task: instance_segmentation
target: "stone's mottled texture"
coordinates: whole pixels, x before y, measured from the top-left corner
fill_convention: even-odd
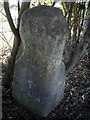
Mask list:
[[[65,43],[66,39],[66,35],[65,31],[66,27],[66,22],[60,9],[54,8],[55,7],[39,6],[41,7],[36,7],[26,11],[22,16],[21,20],[20,29],[20,34],[21,36],[23,49],[22,54],[20,53],[17,55],[19,56],[17,61],[16,62],[14,77],[12,88],[13,97],[21,104],[25,106],[29,109],[34,113],[42,117],[42,116],[46,116],[58,105],[59,101],[63,98],[65,85],[65,66],[63,62],[62,61],[62,57]]]

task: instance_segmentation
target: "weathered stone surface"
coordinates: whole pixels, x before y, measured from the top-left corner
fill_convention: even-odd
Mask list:
[[[29,109],[34,113],[41,116],[46,116],[58,105],[59,101],[63,98],[65,85],[65,66],[63,62],[62,63],[62,58],[66,37],[65,31],[66,27],[66,22],[60,9],[54,8],[55,7],[39,6],[41,7],[36,7],[26,11],[22,16],[20,27],[20,33],[22,40],[23,50],[21,55],[21,57],[19,53],[19,57],[16,63],[14,77],[12,88],[12,93],[14,98],[21,104],[25,106]]]

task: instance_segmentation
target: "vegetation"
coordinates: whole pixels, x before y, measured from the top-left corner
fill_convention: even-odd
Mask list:
[[[62,9],[65,15],[68,25],[68,39],[67,41],[65,50],[64,55],[64,60],[66,64],[66,68],[67,74],[69,73],[76,64],[85,50],[86,50],[89,43],[90,43],[89,40],[90,22],[90,1],[89,3],[87,2],[78,3],[72,2],[63,2],[61,3],[57,3],[62,5]],[[7,87],[10,87],[13,79],[13,74],[15,63],[15,59],[21,42],[20,33],[19,35],[19,30],[20,20],[21,16],[25,10],[29,8],[30,10],[30,2],[22,2],[21,7],[20,6],[20,2],[16,3],[18,4],[18,14],[17,27],[15,27],[13,20],[11,16],[10,10],[9,8],[9,4],[8,2],[4,2],[4,7],[6,14],[7,19],[9,23],[11,29],[15,37],[15,38],[11,54],[11,57],[9,59],[7,68],[5,73],[3,77],[3,85]],[[41,4],[48,4],[48,2],[41,2]]]
[[[78,61],[85,52],[88,53],[90,45],[90,1],[88,2],[81,2],[77,3],[73,2],[58,2],[59,5],[60,3],[60,8],[61,8],[66,19],[68,26],[68,37],[64,53],[63,54],[63,59],[65,63],[66,67],[67,77],[70,71],[72,73],[69,75],[70,80],[72,80],[71,76],[73,75],[73,76],[76,81],[75,76],[76,74],[74,70],[74,75],[71,71],[76,65],[78,62]],[[10,11],[9,7],[9,3],[8,2],[4,2],[4,7],[7,19],[9,23],[11,29],[15,37],[14,40],[14,42],[12,50],[10,57],[8,61],[7,67],[5,71],[5,73],[2,80],[3,82],[3,86],[10,88],[13,80],[13,75],[15,63],[15,59],[21,42],[20,33],[19,35],[19,30],[20,20],[21,16],[25,10],[30,9],[36,5],[35,3],[25,2],[20,3],[19,0],[17,4],[18,8],[18,12],[17,27],[15,27]],[[49,6],[50,2],[49,0],[44,1],[42,0],[41,4],[44,5],[44,4]],[[75,93],[75,90],[79,88],[74,89],[70,89],[71,94]],[[73,84],[72,86],[72,82],[69,82],[69,87],[74,86]],[[90,57],[88,57],[88,61],[90,61]],[[88,117],[88,120],[89,120],[90,117],[88,112],[89,119]],[[80,68],[78,67],[77,67],[78,70]],[[87,69],[90,71],[90,68]],[[66,104],[66,101],[63,103]],[[74,98],[72,97],[73,98],[69,100],[71,100]],[[77,82],[74,83],[77,84]],[[80,64],[82,63],[81,61]],[[82,73],[81,76],[83,75]],[[75,97],[74,100],[75,102]],[[65,107],[68,105],[64,106]],[[64,109],[59,109],[62,110]],[[77,65],[79,66],[79,64]],[[75,70],[77,69],[73,69]],[[82,85],[81,83],[80,85]],[[82,67],[83,69],[83,66]],[[68,91],[67,92],[68,94]],[[58,114],[59,116],[59,113]]]

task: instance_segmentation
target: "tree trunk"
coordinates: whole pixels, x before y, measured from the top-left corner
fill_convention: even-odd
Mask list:
[[[11,86],[13,78],[14,69],[15,63],[15,59],[20,45],[21,39],[19,38],[15,38],[13,47],[11,55],[8,61],[7,67],[4,75],[2,79],[2,85],[8,88]]]
[[[21,6],[21,8],[19,14],[17,28],[15,28],[11,15],[9,8],[9,3],[8,2],[4,2],[4,7],[8,21],[12,31],[14,33],[15,39],[14,37],[14,42],[10,58],[9,58],[6,70],[4,75],[2,79],[2,85],[8,88],[10,88],[10,87],[12,83],[14,71],[15,61],[16,56],[21,42],[21,40],[19,32],[20,19],[22,14],[23,14],[23,12],[29,8],[30,2],[23,2]]]
[[[83,37],[83,39],[78,45],[75,50],[75,53],[73,52],[70,57],[70,59],[66,65],[66,72],[67,76],[68,74],[73,68],[73,66],[74,68],[80,58],[84,51],[84,49],[85,51],[90,43],[90,2],[89,0],[88,7],[88,11],[87,18],[88,16],[87,24],[86,28],[87,27]]]

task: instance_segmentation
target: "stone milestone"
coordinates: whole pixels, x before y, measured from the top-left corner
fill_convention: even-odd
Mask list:
[[[66,22],[61,10],[57,8],[46,6],[39,6],[25,11],[21,18],[20,27],[20,34],[22,41],[22,48],[23,46],[22,53],[21,51],[18,58],[16,61],[15,69],[14,74],[14,78],[12,86],[12,94],[13,96],[18,102],[19,103],[24,106],[35,114],[40,116],[43,117],[48,115],[58,104],[63,97],[64,96],[65,82],[65,66],[63,62],[62,61],[62,57],[65,45],[66,37]]]

